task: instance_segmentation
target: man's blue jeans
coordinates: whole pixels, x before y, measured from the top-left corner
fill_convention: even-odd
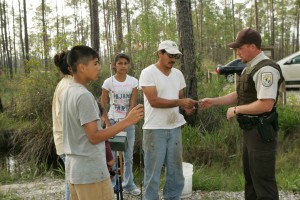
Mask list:
[[[184,186],[184,179],[182,167],[182,142],[181,127],[171,129],[147,129],[143,130],[143,140],[144,162],[145,169],[144,178],[145,191],[144,194],[144,200],[158,200],[159,198],[158,191],[159,193],[160,177],[162,168],[164,163],[166,174],[166,179],[165,184],[163,190],[163,195],[166,200],[179,200]]]
[[[65,198],[66,200],[70,200],[70,196],[69,185],[68,186],[69,180],[68,182],[67,177],[65,174]],[[63,161],[65,165],[65,154],[60,155],[59,156]]]
[[[124,189],[128,191],[134,190],[136,187],[134,180],[132,169],[133,169],[133,154],[135,139],[135,126],[133,125],[128,127],[123,131],[127,132],[127,137],[128,145],[127,149],[123,152],[124,158],[124,174],[122,186],[123,188]],[[115,161],[115,165],[113,166],[113,170],[117,169],[116,168],[117,158],[117,153],[116,151],[112,151]],[[116,186],[116,181],[115,176],[112,180],[113,187],[115,184]],[[110,120],[111,125],[112,125],[116,123],[114,120]]]

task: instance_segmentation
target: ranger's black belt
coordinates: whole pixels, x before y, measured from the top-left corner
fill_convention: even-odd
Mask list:
[[[278,129],[278,115],[276,111],[276,110],[275,106],[272,111],[261,115],[255,115],[257,116],[251,115],[237,115],[237,118],[240,128],[244,130],[250,130],[257,127],[258,133],[259,133],[261,137],[263,142],[272,142],[276,137]]]

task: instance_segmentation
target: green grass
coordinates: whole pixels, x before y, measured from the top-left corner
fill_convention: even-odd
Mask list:
[[[212,191],[216,190],[227,191],[239,191],[243,190],[244,181],[242,171],[242,167],[239,165],[232,166],[228,168],[224,168],[224,167],[219,165],[207,166],[201,166],[199,167],[194,165],[193,184],[193,190],[197,190]]]
[[[23,199],[16,196],[12,193],[8,193],[0,192],[0,199],[3,200],[21,200]]]
[[[7,115],[3,113],[0,113],[0,127],[1,127],[0,131],[8,129],[10,129],[14,128],[15,123],[16,125],[16,120],[15,120]]]
[[[16,97],[18,93],[18,85],[20,78],[20,76],[16,76],[14,79],[11,79],[7,77],[6,78],[4,74],[2,75],[0,75],[0,86],[1,84],[0,91],[0,95],[4,109],[5,110],[11,108],[15,103]]]
[[[279,135],[279,142],[277,156],[276,168],[277,170],[277,180],[279,184],[279,188],[283,190],[286,190],[300,192],[300,156],[299,158],[300,151],[299,147],[300,143],[299,132],[292,137],[288,139],[284,139],[284,133],[281,132]],[[294,130],[297,131],[297,129]],[[299,128],[298,131],[300,130]]]
[[[37,179],[43,177],[54,177],[60,179],[64,179],[65,177],[64,169],[60,165],[57,169],[49,168],[49,167],[46,163],[42,163],[37,166],[35,162],[20,163],[19,164],[17,160],[14,160],[15,164],[13,167],[11,164],[7,167],[8,164],[4,162],[5,163],[1,163],[0,168],[0,185],[7,184],[25,182],[29,182]],[[12,171],[8,171],[8,167],[12,169],[14,169]],[[5,156],[1,155],[1,159],[5,158]]]
[[[297,169],[296,167],[288,164],[287,163],[284,167],[282,166],[277,166],[277,180],[279,189],[286,191],[289,191],[300,192],[300,173],[299,164]]]
[[[7,184],[15,182],[19,180],[19,176],[13,175],[9,173],[4,169],[0,169],[0,184]]]

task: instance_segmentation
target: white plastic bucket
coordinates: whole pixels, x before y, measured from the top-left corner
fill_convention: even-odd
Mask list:
[[[192,183],[193,169],[193,165],[189,163],[184,162],[182,163],[183,171],[183,175],[185,179],[184,186],[183,190],[182,191],[181,198],[186,198],[191,196],[192,194]]]

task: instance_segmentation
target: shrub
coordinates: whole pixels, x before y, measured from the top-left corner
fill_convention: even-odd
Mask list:
[[[12,147],[12,142],[11,144],[12,137],[11,137],[13,133],[13,127],[16,122],[15,123],[14,119],[10,118],[4,113],[0,113],[0,128],[1,126],[0,133],[0,152],[4,152],[5,153],[9,151]]]
[[[60,78],[57,72],[49,71],[51,72],[45,72],[33,71],[27,76],[22,77],[18,86],[19,95],[17,96],[16,103],[16,114],[18,122],[13,135],[14,150],[19,153],[18,154],[17,158],[22,162],[33,160],[37,164],[49,161],[50,157],[55,156],[54,144],[52,132],[52,118],[51,113],[53,93]]]
[[[199,129],[192,127],[188,125],[184,126],[182,130],[183,138],[183,154],[184,160],[194,163],[198,165],[211,165],[213,162],[218,163],[223,163],[225,167],[230,161],[235,160],[237,156],[235,155],[240,155],[241,147],[241,132],[236,122],[231,123],[226,121],[222,121],[220,127],[223,128],[213,132],[200,132]]]
[[[284,138],[295,136],[298,133],[299,136],[300,122],[300,118],[299,111],[300,113],[299,107],[291,105],[280,105],[276,108],[278,109],[279,117],[279,127],[282,132],[283,132],[284,136]],[[295,131],[298,129],[298,132]]]
[[[0,85],[3,87],[0,87],[0,98],[2,102],[3,110],[3,111],[10,110],[14,103],[14,98],[18,92],[16,87],[19,79],[19,76],[15,75],[14,79],[10,79],[3,74],[1,75],[0,76]]]

